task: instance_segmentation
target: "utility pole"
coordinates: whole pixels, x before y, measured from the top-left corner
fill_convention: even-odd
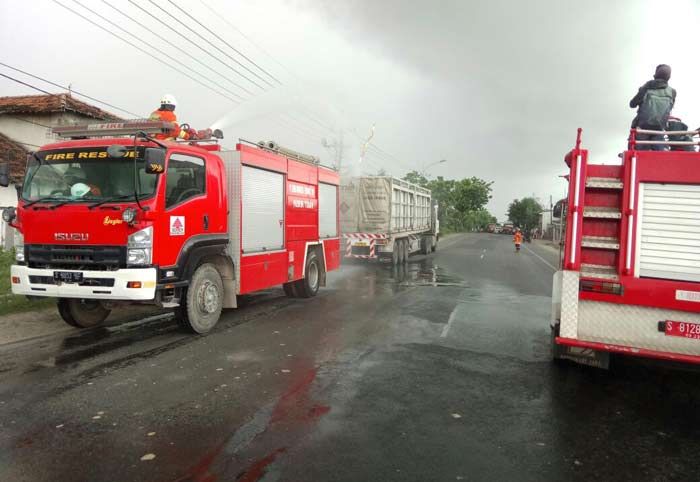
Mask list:
[[[335,168],[340,172],[341,171],[344,157],[345,144],[344,143],[344,134],[341,129],[338,136],[339,137],[330,142],[326,138],[322,139],[322,146],[328,149],[332,149],[333,153],[334,163]]]

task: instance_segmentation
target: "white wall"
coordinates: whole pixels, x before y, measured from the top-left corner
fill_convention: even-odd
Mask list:
[[[12,114],[13,115],[4,114],[0,114],[0,132],[17,142],[24,145],[29,150],[35,150],[39,147],[45,144],[54,142],[55,138],[45,126],[55,126],[78,123],[100,122],[98,120],[84,117],[71,113],[66,112],[40,115]]]

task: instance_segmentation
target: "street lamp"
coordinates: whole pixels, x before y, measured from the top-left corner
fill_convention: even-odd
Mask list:
[[[422,168],[420,172],[422,176],[428,178],[426,170],[430,167],[443,163],[447,162],[446,158],[441,160],[437,161],[424,166]]]

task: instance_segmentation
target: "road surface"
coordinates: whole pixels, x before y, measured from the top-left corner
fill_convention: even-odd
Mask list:
[[[215,332],[203,338],[182,334],[167,314],[93,330],[56,335],[0,347],[0,481],[228,481],[689,480],[699,480],[700,374],[636,362],[617,362],[609,372],[571,365],[560,367],[549,363],[548,315],[555,251],[533,244],[516,254],[508,236],[469,234],[445,238],[434,256],[413,256],[405,270],[382,264],[350,264],[329,276],[329,285],[313,300],[287,300],[279,288],[246,299],[243,308],[226,312]]]

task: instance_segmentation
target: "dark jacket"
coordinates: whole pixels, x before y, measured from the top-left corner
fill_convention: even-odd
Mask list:
[[[665,89],[668,85],[668,81],[661,79],[654,79],[647,82],[641,87],[640,87],[638,92],[631,100],[629,104],[631,108],[640,107],[646,93],[650,89]],[[676,90],[672,88],[673,103],[671,104],[674,105],[675,104],[676,94]],[[632,128],[637,128],[637,118],[636,116],[632,123]]]

